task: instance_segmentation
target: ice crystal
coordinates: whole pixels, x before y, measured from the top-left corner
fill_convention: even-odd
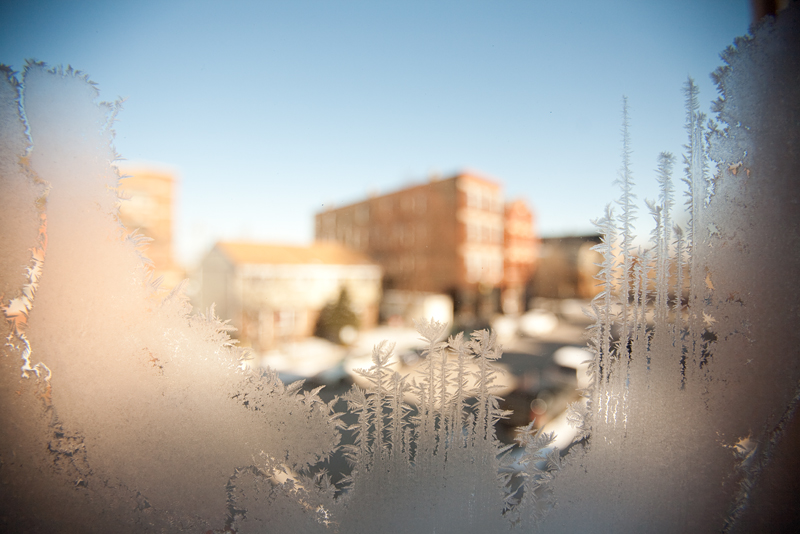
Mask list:
[[[604,255],[599,279],[605,289],[594,301],[590,344],[595,356],[591,368],[593,382],[582,421],[581,410],[572,410],[572,420],[583,430],[552,483],[558,505],[541,525],[545,532],[684,532],[792,530],[800,519],[796,504],[779,508],[793,476],[781,472],[780,464],[789,465],[785,455],[797,444],[796,415],[800,378],[796,327],[798,290],[793,280],[800,271],[799,192],[795,178],[798,105],[798,12],[796,8],[782,12],[780,20],[767,22],[722,54],[726,65],[714,74],[721,95],[715,105],[716,121],[708,123],[699,109],[698,88],[691,78],[685,85],[688,141],[685,147],[685,190],[689,220],[684,228],[673,224],[672,155],[664,153],[658,157],[656,178],[660,188],[659,200],[646,203],[656,224],[649,250],[632,251],[627,112],[623,112],[623,165],[620,180],[622,213],[616,220],[610,210],[597,224],[605,238],[596,248]],[[711,162],[717,169],[713,179],[708,175]]]
[[[123,231],[117,217],[117,182],[110,126],[119,104],[97,102],[97,90],[84,76],[70,69],[49,69],[40,63],[28,64],[19,83],[11,72],[4,70],[2,148],[3,215],[15,217],[3,226],[3,257],[14,259],[3,264],[4,306],[8,344],[3,362],[1,455],[3,484],[3,514],[29,531],[141,532],[147,529],[196,532],[224,526],[227,513],[226,483],[237,470],[253,465],[263,469],[262,455],[297,471],[334,451],[339,436],[331,409],[315,395],[300,395],[297,387],[285,386],[273,376],[260,376],[240,370],[241,351],[230,344],[225,325],[211,314],[193,316],[179,290],[165,297],[158,293],[139,251],[142,240]]]

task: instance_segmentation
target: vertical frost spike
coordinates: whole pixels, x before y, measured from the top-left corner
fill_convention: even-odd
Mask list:
[[[366,394],[366,410],[369,414],[374,430],[373,447],[374,461],[381,462],[385,459],[388,444],[386,440],[385,415],[386,408],[391,406],[393,390],[398,385],[393,383],[393,372],[389,369],[390,361],[395,345],[386,341],[382,341],[373,348],[372,358],[373,366],[367,370],[359,369],[355,371],[369,381],[372,387]]]
[[[635,215],[636,209],[634,202],[636,197],[632,190],[634,185],[630,163],[631,154],[627,97],[623,97],[622,145],[622,164],[617,181],[621,190],[621,199],[617,202],[621,207],[621,213],[619,217],[621,237],[622,270],[619,276],[619,291],[621,310],[621,329],[619,346],[621,358],[625,361],[629,360],[629,352],[628,347],[631,335],[631,321],[629,303],[631,283],[632,251],[634,237],[633,232],[633,224],[636,219]]]
[[[673,307],[675,319],[674,320],[673,345],[680,350],[677,351],[680,356],[681,382],[682,387],[685,386],[686,372],[685,349],[683,339],[683,293],[685,262],[685,242],[683,232],[680,226],[676,225],[674,229],[676,237],[676,245],[675,258],[676,270],[675,297]]]
[[[353,467],[355,471],[363,473],[368,472],[372,464],[371,459],[371,449],[369,445],[370,436],[369,431],[371,424],[371,414],[368,408],[368,400],[364,391],[355,385],[345,394],[344,399],[347,403],[349,411],[357,415],[358,419],[356,423],[347,428],[353,432],[353,437],[354,443],[345,445],[343,447],[345,457]]]
[[[648,286],[651,257],[651,249],[637,254],[638,258],[634,263],[633,276],[634,285],[633,290],[634,297],[633,308],[634,327],[632,331],[632,358],[646,359],[648,370],[650,364],[649,335],[646,328],[647,324],[647,313],[651,292]]]
[[[694,230],[696,222],[696,205],[694,193],[695,159],[695,143],[696,115],[699,108],[698,99],[698,89],[691,77],[689,77],[684,87],[686,114],[686,120],[685,127],[688,137],[688,142],[684,147],[683,162],[684,160],[684,176],[683,181],[686,186],[686,207],[688,208],[689,218],[687,225],[686,237],[690,248],[693,241]]]
[[[556,439],[554,433],[545,433],[533,429],[534,422],[528,425],[517,429],[517,435],[515,439],[523,450],[521,457],[523,494],[522,500],[518,503],[518,510],[523,530],[530,526],[535,527],[538,521],[543,519],[545,507],[537,506],[539,499],[546,499],[550,484],[554,478],[553,472],[556,467],[548,460],[548,451],[557,451],[556,447],[551,449],[552,442]],[[555,461],[556,465],[560,463],[555,456],[550,458]]]
[[[408,448],[404,446],[404,431],[406,430],[407,424],[405,417],[409,407],[403,401],[404,395],[408,389],[405,378],[395,371],[392,373],[391,382],[391,397],[389,417],[390,432],[389,436],[390,452],[391,458],[395,465],[399,464],[402,460],[408,462]],[[405,456],[400,455],[405,452]]]
[[[483,442],[484,444],[495,441],[495,434],[494,425],[496,421],[505,417],[505,412],[499,409],[498,397],[491,393],[498,370],[491,362],[501,357],[501,347],[497,344],[495,333],[485,330],[473,333],[470,346],[477,359],[478,369],[475,374],[477,390],[477,414],[474,437],[476,443]]]
[[[465,416],[466,400],[468,396],[468,381],[467,362],[470,356],[468,343],[463,340],[463,332],[459,332],[455,337],[451,336],[448,341],[448,345],[457,354],[456,374],[454,381],[455,390],[452,398],[451,413],[451,430],[453,435],[461,438],[465,422]]]
[[[706,152],[704,144],[704,134],[702,122],[705,116],[699,112],[698,94],[699,89],[689,77],[684,87],[686,112],[686,128],[688,136],[688,144],[684,146],[685,176],[683,180],[686,186],[687,206],[689,213],[689,220],[687,224],[686,247],[689,269],[688,278],[689,288],[688,311],[688,349],[693,368],[699,366],[702,355],[702,336],[703,324],[702,307],[705,294],[703,273],[695,252],[701,244],[702,207],[707,191],[707,171]]]
[[[418,390],[420,397],[418,413],[419,424],[417,428],[417,455],[426,461],[431,458],[437,449],[437,444],[443,444],[443,432],[446,397],[446,388],[442,390],[441,385],[446,379],[446,355],[445,350],[446,344],[441,341],[447,331],[447,324],[432,320],[415,321],[416,330],[421,334],[421,340],[427,343],[427,347],[423,351],[425,358],[422,367],[423,375]]]
[[[656,330],[664,333],[667,325],[669,307],[668,302],[668,287],[670,264],[671,223],[670,216],[673,205],[673,196],[672,173],[674,162],[674,156],[667,152],[662,152],[659,156],[658,161],[657,178],[660,190],[659,197],[660,220],[657,221],[656,236],[656,286],[655,309]]]
[[[614,291],[617,261],[612,248],[617,239],[617,229],[612,208],[608,204],[604,217],[593,222],[601,236],[601,243],[591,248],[602,255],[603,260],[596,278],[603,285],[603,291],[594,297],[591,305],[595,311],[596,322],[592,327],[591,342],[594,354],[594,360],[591,367],[592,377],[592,386],[588,406],[589,416],[594,420],[594,413],[598,414],[597,420],[601,420],[604,416],[604,409],[599,397],[601,391],[607,387],[610,373],[612,329],[615,322],[615,315],[613,310],[617,303]]]

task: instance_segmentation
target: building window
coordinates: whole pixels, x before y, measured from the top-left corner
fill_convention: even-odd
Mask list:
[[[427,229],[425,223],[419,223],[416,228],[416,239],[418,244],[423,245],[427,242]]]
[[[471,253],[467,253],[465,260],[466,274],[467,282],[471,283],[475,283],[479,281],[481,277],[481,260],[480,256],[473,252]]]
[[[417,194],[415,202],[415,210],[417,214],[424,214],[426,211],[426,197],[422,194]]]
[[[479,226],[475,223],[471,221],[467,223],[467,235],[466,242],[477,242],[479,239]]]
[[[466,190],[467,202],[467,206],[471,208],[479,208],[480,203],[479,192],[472,187],[468,187]]]
[[[369,206],[365,204],[356,207],[355,216],[355,222],[360,225],[363,225],[369,222]]]
[[[398,223],[394,225],[392,235],[392,242],[395,244],[402,244],[404,237],[404,227]]]

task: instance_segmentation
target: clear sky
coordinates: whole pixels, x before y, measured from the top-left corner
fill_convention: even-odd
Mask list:
[[[748,0],[593,1],[327,1],[245,2],[185,1],[70,2],[17,0],[0,5],[0,61],[20,71],[27,58],[79,68],[98,83],[102,99],[127,98],[115,129],[117,151],[128,160],[157,162],[177,168],[180,178],[175,241],[178,260],[191,264],[218,239],[251,239],[303,244],[313,239],[313,214],[327,206],[360,200],[371,192],[385,192],[467,168],[501,181],[507,198],[525,197],[536,211],[541,234],[551,236],[592,231],[591,223],[618,194],[612,186],[620,166],[621,96],[629,98],[634,173],[639,199],[657,197],[653,173],[661,150],[680,154],[685,141],[682,85],[690,74],[700,86],[703,111],[718,94],[708,75],[720,64],[719,52],[748,30],[750,15]],[[678,157],[676,183],[683,171]]]

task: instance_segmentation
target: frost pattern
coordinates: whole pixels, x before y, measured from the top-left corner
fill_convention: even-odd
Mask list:
[[[3,490],[3,514],[27,532],[81,531],[86,532],[204,531],[224,527],[229,514],[227,482],[240,469],[274,464],[298,471],[330,454],[338,444],[337,420],[330,407],[313,394],[298,394],[299,385],[285,386],[272,376],[260,376],[240,370],[244,352],[231,345],[225,325],[212,314],[190,315],[190,306],[178,289],[167,296],[159,292],[139,251],[143,241],[124,232],[117,216],[118,195],[111,126],[119,104],[98,102],[95,86],[78,72],[31,63],[25,67],[20,84],[8,69],[3,79],[2,177],[4,224],[3,299],[8,340],[2,363],[0,455]]]
[[[553,483],[557,505],[541,525],[544,532],[714,532],[789,531],[797,528],[800,512],[782,495],[792,495],[795,474],[783,472],[798,444],[797,407],[800,397],[800,362],[797,357],[797,274],[800,270],[800,194],[796,178],[798,137],[800,66],[798,62],[798,5],[766,23],[722,53],[725,65],[713,75],[721,96],[714,105],[715,121],[708,121],[699,110],[697,85],[690,78],[685,85],[687,142],[683,156],[687,225],[674,224],[673,155],[662,152],[655,163],[660,198],[645,203],[656,224],[647,250],[632,251],[632,204],[627,103],[623,103],[623,150],[618,218],[610,207],[596,225],[605,238],[596,248],[604,257],[598,278],[605,290],[593,301],[590,346],[594,355],[590,370],[592,381],[584,406],[573,407],[572,418],[581,432]]]
[[[235,532],[336,530],[350,532],[378,530],[384,524],[406,523],[406,531],[471,529],[506,530],[523,507],[534,508],[535,492],[511,491],[503,457],[507,450],[495,437],[495,423],[505,416],[493,391],[501,349],[492,333],[480,331],[467,341],[461,334],[442,342],[446,324],[420,322],[419,331],[428,344],[423,372],[416,378],[402,377],[390,369],[391,346],[376,346],[372,368],[362,372],[374,386],[366,392],[354,387],[344,400],[358,422],[346,427],[335,410],[337,399],[325,404],[316,391],[302,391],[302,381],[285,386],[274,373],[244,370],[245,351],[236,348],[212,308],[194,316],[180,286],[168,294],[162,293],[142,252],[147,240],[124,230],[118,219],[118,182],[111,128],[120,104],[99,102],[96,87],[79,72],[29,62],[19,84],[14,73],[4,69],[3,186],[7,214],[14,215],[2,237],[10,260],[2,265],[7,343],[3,360],[0,452],[4,516],[27,532],[194,532],[235,528]],[[318,464],[340,447],[343,430],[354,442],[343,447],[354,469],[337,487]],[[524,487],[540,486],[547,472],[529,467]],[[529,431],[521,462],[541,452],[532,449]],[[45,363],[31,365],[33,353]]]
[[[499,443],[495,423],[507,416],[493,392],[502,349],[490,331],[447,336],[447,325],[420,320],[418,330],[427,345],[424,362],[412,377],[393,371],[393,346],[385,341],[374,348],[371,368],[359,371],[370,385],[327,403],[299,383],[284,385],[275,374],[244,370],[245,351],[237,349],[212,309],[194,316],[179,287],[165,296],[141,252],[147,241],[124,231],[117,217],[118,195],[112,125],[120,104],[98,102],[95,86],[81,73],[29,62],[21,78],[5,67],[0,91],[3,248],[0,279],[6,343],[0,369],[0,504],[4,520],[24,532],[532,532],[736,532],[789,530],[800,518],[776,512],[794,477],[782,470],[797,447],[800,373],[796,275],[800,270],[797,162],[800,9],[796,5],[723,53],[724,66],[713,75],[720,92],[711,122],[699,111],[698,88],[690,78],[685,86],[687,139],[682,179],[689,221],[683,226],[675,223],[674,155],[661,153],[654,164],[660,197],[645,204],[655,223],[648,249],[634,249],[635,204],[627,101],[623,106],[619,215],[610,206],[596,224],[602,234],[600,282],[605,289],[591,304],[589,387],[566,415],[579,434],[566,452],[552,446],[554,436],[522,428],[516,450]],[[341,448],[353,468],[343,480],[332,480],[320,462]]]
[[[497,372],[492,362],[501,356],[494,334],[487,331],[475,332],[469,341],[460,333],[443,341],[447,325],[432,321],[419,321],[418,329],[427,346],[424,363],[414,377],[401,376],[390,368],[395,362],[392,345],[385,342],[374,347],[371,368],[358,371],[372,384],[366,391],[354,386],[345,396],[349,413],[355,416],[355,422],[347,427],[353,442],[343,446],[353,471],[336,487],[324,471],[312,476],[288,478],[277,485],[265,470],[243,473],[251,487],[248,493],[236,491],[231,504],[240,511],[232,525],[236,532],[264,532],[270,523],[259,515],[265,505],[283,507],[288,502],[300,500],[306,513],[301,520],[305,533],[332,529],[342,532],[375,532],[390,529],[394,532],[501,532],[516,526],[533,526],[547,507],[548,486],[554,466],[559,465],[558,449],[547,449],[554,437],[532,431],[532,425],[520,432],[521,453],[516,460],[523,470],[522,488],[512,492],[510,484],[512,458],[508,454],[510,447],[501,445],[494,434],[495,423],[509,414],[499,408],[499,399],[492,392]],[[405,402],[408,398],[416,399],[416,409]]]

